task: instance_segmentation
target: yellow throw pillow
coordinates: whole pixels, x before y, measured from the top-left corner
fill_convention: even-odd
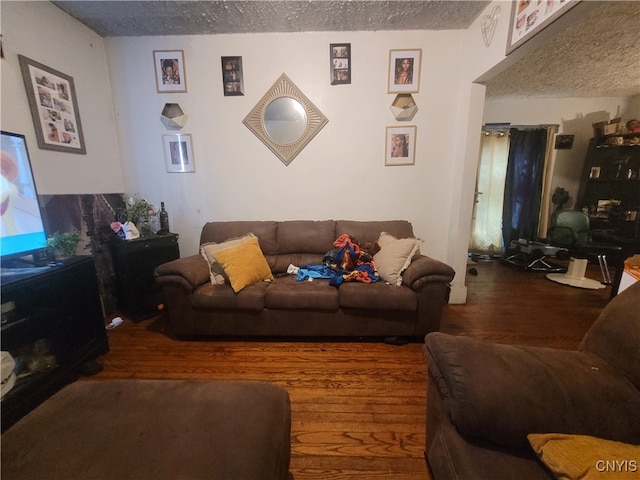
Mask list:
[[[210,253],[222,267],[230,282],[232,289],[237,293],[247,286],[248,286],[263,280],[274,280],[269,266],[260,248],[257,237],[253,236],[236,245]]]
[[[244,236],[226,240],[220,243],[211,242],[200,245],[200,253],[209,264],[210,280],[213,285],[222,285],[226,284],[226,278],[222,266],[218,264],[213,256],[213,252],[221,250],[238,244],[250,238],[256,236],[250,233]]]
[[[584,480],[610,480],[636,479],[640,478],[640,445],[633,445],[584,435],[552,434],[531,434],[527,435],[529,442],[540,459],[553,473],[558,479],[565,480],[579,479]]]

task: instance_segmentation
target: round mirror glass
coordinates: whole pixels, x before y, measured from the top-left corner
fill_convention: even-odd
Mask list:
[[[307,114],[302,104],[293,98],[284,96],[277,98],[270,102],[264,110],[263,122],[265,131],[272,140],[279,144],[289,144],[293,143],[301,138],[305,132],[307,127]]]

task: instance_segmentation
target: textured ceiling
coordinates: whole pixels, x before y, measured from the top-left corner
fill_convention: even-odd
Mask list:
[[[387,30],[411,30],[466,29],[485,7],[488,1],[330,1],[323,0],[308,1],[183,1],[179,0],[161,1],[79,1],[53,1],[57,6],[87,25],[102,36],[180,35],[273,32],[334,31]]]
[[[468,28],[490,2],[486,1],[411,1],[407,0],[341,1],[316,0],[300,1],[181,1],[177,0],[153,1],[72,0],[52,2],[103,37],[118,36],[187,35],[237,33],[325,31],[431,30]],[[601,1],[592,3],[591,13],[567,28],[547,43],[485,82],[488,97],[513,96],[583,97],[629,96],[640,94],[640,1]],[[508,21],[508,9],[504,7],[501,21]]]

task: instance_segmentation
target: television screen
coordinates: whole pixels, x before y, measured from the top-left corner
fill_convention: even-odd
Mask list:
[[[1,169],[0,202],[0,254],[3,259],[24,256],[46,247],[46,235],[41,214],[36,187],[32,171],[25,138],[23,135],[1,131],[0,135],[1,139],[0,150]]]

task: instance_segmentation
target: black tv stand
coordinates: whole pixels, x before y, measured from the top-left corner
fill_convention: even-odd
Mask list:
[[[2,432],[66,384],[74,381],[83,370],[83,366],[109,350],[107,335],[105,329],[93,257],[75,257],[60,265],[20,269],[28,272],[23,276],[3,274],[1,287],[2,301],[1,334],[2,350],[9,352],[16,362],[15,385],[2,397],[1,408]]]
[[[46,271],[53,267],[51,265],[43,266],[37,266],[33,265],[25,267],[19,267],[12,263],[10,266],[2,266],[0,269],[0,283],[4,284],[13,282],[24,278],[28,278]]]
[[[51,263],[45,252],[43,251],[36,254],[27,255],[19,257],[7,258],[2,259],[1,264],[2,270],[16,269],[39,268],[55,264]]]

